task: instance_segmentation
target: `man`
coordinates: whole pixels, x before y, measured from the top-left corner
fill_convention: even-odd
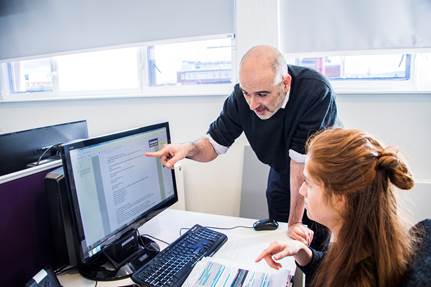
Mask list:
[[[240,64],[239,81],[231,95],[225,100],[223,108],[219,116],[210,126],[207,136],[190,143],[167,145],[156,153],[147,153],[147,156],[160,157],[163,164],[171,169],[177,161],[186,158],[202,162],[210,161],[226,151],[243,131],[260,161],[271,166],[267,188],[267,201],[270,218],[289,223],[288,235],[309,245],[314,233],[302,224],[304,209],[303,197],[299,193],[299,189],[303,182],[303,171],[305,156],[305,145],[308,138],[315,132],[335,124],[337,111],[334,94],[328,81],[317,72],[307,68],[287,65],[283,56],[278,50],[270,46],[256,46],[249,50],[243,57]]]

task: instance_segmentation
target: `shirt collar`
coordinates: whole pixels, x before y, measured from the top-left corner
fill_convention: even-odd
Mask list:
[[[284,109],[285,109],[286,106],[289,99],[290,94],[290,90],[291,90],[290,88],[285,97],[285,98],[282,103],[281,108]]]

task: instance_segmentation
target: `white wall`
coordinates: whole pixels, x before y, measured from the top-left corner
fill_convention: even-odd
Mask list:
[[[337,101],[341,117],[346,127],[353,127],[363,129],[378,137],[386,144],[398,147],[410,165],[418,181],[431,181],[431,153],[429,153],[429,149],[431,141],[431,94],[395,94],[377,95],[372,94],[368,95],[339,95]]]
[[[193,140],[205,134],[209,124],[218,115],[225,96],[203,96],[201,97],[166,97],[93,100],[80,100],[21,103],[0,103],[0,133],[80,119],[87,119],[91,136],[168,120],[171,123],[172,142],[181,142]],[[409,161],[418,179],[422,182],[431,182],[431,157],[427,150],[431,140],[431,94],[415,95],[403,95],[338,95],[338,103],[341,116],[346,126],[359,128],[369,131],[387,143],[398,145]],[[197,163],[187,160],[183,161],[187,207],[191,210],[238,216],[240,197],[243,155],[243,147],[246,141],[242,136],[226,154],[207,164]],[[276,0],[237,0],[236,25],[237,32],[236,38],[239,57],[250,46],[260,43],[277,44],[277,32],[274,23]]]

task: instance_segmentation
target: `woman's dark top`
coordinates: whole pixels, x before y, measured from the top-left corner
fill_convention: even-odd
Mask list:
[[[377,270],[375,262],[371,256],[369,256],[358,262],[354,269],[355,271],[349,276],[353,281],[360,276],[367,276],[369,279],[369,281],[375,283],[370,286],[377,286],[377,282],[378,278]],[[318,251],[311,248],[312,254],[312,258],[310,262],[304,266],[300,266],[296,261],[296,264],[301,270],[309,279],[308,282],[311,282],[312,279],[320,265],[325,256],[328,251]]]

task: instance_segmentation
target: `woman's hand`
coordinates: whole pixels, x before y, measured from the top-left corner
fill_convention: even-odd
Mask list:
[[[277,261],[285,257],[290,256],[294,256],[295,259],[302,267],[310,262],[312,255],[311,251],[303,242],[296,240],[290,239],[283,243],[275,242],[271,243],[269,247],[264,250],[256,259],[255,262],[260,262],[263,258],[269,266],[275,269],[279,269],[283,266]]]

